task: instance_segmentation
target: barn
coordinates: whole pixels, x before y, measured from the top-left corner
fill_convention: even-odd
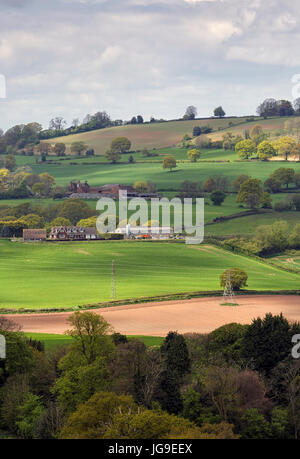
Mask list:
[[[46,229],[23,229],[23,241],[41,241],[46,240],[47,236]]]

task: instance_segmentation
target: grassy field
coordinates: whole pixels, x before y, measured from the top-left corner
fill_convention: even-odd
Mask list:
[[[224,222],[211,225],[205,227],[205,235],[214,235],[218,236],[229,235],[246,235],[250,236],[254,235],[256,230],[258,226],[265,225],[270,225],[279,220],[287,221],[291,229],[295,224],[299,223],[300,216],[299,212],[293,211],[288,212],[272,212],[264,214],[258,215],[253,215],[230,220]]]
[[[289,268],[300,272],[300,251],[298,250],[290,250],[283,254],[275,257],[272,257],[270,260],[274,263],[281,267]]]
[[[64,142],[67,146],[67,152],[69,152],[69,147],[72,142],[77,141],[85,141],[90,147],[94,148],[96,154],[104,154],[109,147],[112,140],[117,137],[122,136],[128,137],[132,143],[132,150],[147,148],[162,148],[176,145],[182,138],[184,134],[192,134],[193,126],[209,125],[215,130],[228,128],[230,123],[245,123],[246,117],[236,118],[215,119],[209,118],[200,120],[180,121],[173,121],[161,123],[156,123],[137,125],[128,125],[103,129],[67,136],[46,140],[53,144],[57,142]]]
[[[252,259],[225,252],[219,248],[208,246],[188,246],[183,243],[135,242],[117,242],[24,243],[0,240],[0,276],[1,286],[0,308],[56,308],[98,303],[111,300],[111,262],[115,259],[117,299],[125,299],[193,291],[210,291],[219,289],[219,276],[226,268],[239,267],[246,270],[249,276],[249,289],[263,290],[274,289],[293,289],[298,285],[299,277],[295,274],[284,272]]]
[[[113,164],[89,164],[85,165],[79,164],[74,165],[63,163],[59,165],[44,164],[32,165],[33,172],[37,174],[44,172],[48,172],[55,178],[57,185],[66,185],[72,180],[88,180],[90,185],[99,186],[109,183],[118,183],[132,185],[138,180],[149,180],[157,185],[158,190],[178,190],[181,183],[186,180],[197,181],[203,183],[208,177],[215,176],[226,176],[230,182],[240,175],[246,173],[250,176],[265,181],[273,171],[280,167],[292,167],[285,162],[267,162],[251,161],[249,162],[240,162],[218,163],[209,162],[185,163],[179,163],[177,168],[171,172],[163,169],[161,163],[143,163],[127,164],[123,163]],[[300,172],[300,163],[297,162],[292,165],[296,172]]]
[[[56,334],[36,333],[26,333],[26,337],[38,340],[44,343],[46,350],[50,350],[58,346],[62,346],[69,345],[72,341],[72,337],[65,335]],[[154,346],[160,346],[163,341],[164,337],[142,336],[128,336],[128,338],[135,338],[141,340],[147,347]]]

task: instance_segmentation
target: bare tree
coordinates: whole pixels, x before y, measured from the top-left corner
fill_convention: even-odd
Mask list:
[[[52,130],[61,130],[65,127],[66,123],[66,122],[63,117],[56,117],[52,119],[51,118],[49,125],[49,129]]]
[[[145,406],[150,408],[153,395],[159,384],[160,377],[164,369],[163,362],[163,358],[161,353],[158,348],[153,347],[148,349],[146,355],[144,371],[145,372],[144,381],[141,390],[143,397]]]

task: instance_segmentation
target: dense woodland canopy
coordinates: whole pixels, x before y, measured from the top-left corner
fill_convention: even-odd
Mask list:
[[[300,324],[291,324],[281,315],[254,319],[251,325],[227,324],[206,335],[196,334],[181,335],[176,332],[169,332],[160,347],[146,347],[143,342],[114,332],[108,323],[100,316],[88,311],[76,312],[70,316],[68,333],[72,340],[69,346],[58,346],[47,352],[41,342],[29,339],[7,318],[0,318],[0,331],[7,339],[8,358],[0,361],[0,427],[5,435],[17,438],[151,438],[224,438],[229,439],[298,438],[300,431],[300,361],[291,358],[291,337],[300,332]]]

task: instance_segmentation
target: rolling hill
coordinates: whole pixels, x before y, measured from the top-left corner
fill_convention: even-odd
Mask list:
[[[128,137],[131,141],[133,150],[158,148],[162,148],[176,145],[182,138],[184,134],[191,134],[194,126],[210,125],[214,131],[219,132],[219,129],[223,130],[230,127],[230,123],[245,125],[246,121],[246,116],[239,118],[225,118],[221,119],[211,118],[197,120],[177,121],[172,121],[157,123],[134,125],[128,125],[108,128],[86,132],[78,134],[54,138],[46,141],[52,144],[59,142],[65,143],[67,147],[67,154],[70,154],[70,146],[72,142],[79,141],[85,141],[89,146],[95,150],[95,154],[102,155],[108,149],[112,140],[117,137],[122,136]],[[261,120],[257,116],[256,120]]]

